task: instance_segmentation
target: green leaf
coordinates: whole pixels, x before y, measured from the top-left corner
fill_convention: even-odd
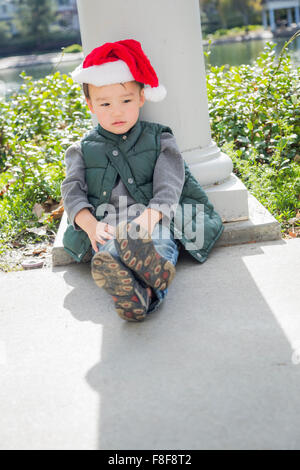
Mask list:
[[[292,103],[295,105],[297,105],[298,101],[298,97],[296,95],[292,95],[291,98]]]

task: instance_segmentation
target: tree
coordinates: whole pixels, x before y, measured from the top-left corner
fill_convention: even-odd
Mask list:
[[[262,8],[262,0],[199,0],[201,9],[208,18],[210,13],[214,10],[217,12],[223,27],[226,28],[232,25],[232,20],[234,16],[238,16],[242,18],[244,25],[248,25],[252,21],[259,21]]]
[[[9,39],[11,35],[8,25],[4,22],[0,22],[0,43],[4,43]]]
[[[199,0],[200,9],[201,15],[202,30],[204,34],[211,33],[217,29],[221,27],[220,17],[218,12],[218,8],[217,8],[219,0]]]
[[[17,18],[16,23],[17,28],[21,35],[33,37],[35,38],[37,47],[41,44],[42,40],[49,34],[49,26],[54,21],[55,17],[52,0],[13,0],[13,2],[16,7],[16,14]]]
[[[249,25],[252,19],[256,14],[261,12],[262,8],[262,0],[218,0],[218,10],[223,24],[227,26],[229,20],[233,12],[238,13],[242,17],[244,25]]]

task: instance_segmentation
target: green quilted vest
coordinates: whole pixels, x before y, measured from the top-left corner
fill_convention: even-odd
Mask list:
[[[138,120],[136,124],[125,134],[118,135],[105,130],[99,124],[85,135],[81,142],[81,146],[86,168],[86,180],[88,188],[87,198],[94,208],[93,214],[99,222],[104,216],[97,216],[97,208],[100,204],[108,203],[118,174],[132,197],[136,202],[147,206],[153,195],[153,174],[156,162],[160,152],[160,136],[162,132],[174,133],[169,127],[150,122]],[[172,233],[192,256],[202,263],[207,259],[208,254],[224,229],[220,216],[214,210],[205,193],[190,171],[185,161],[185,181],[176,212],[170,224],[170,229]],[[88,235],[82,230],[74,230],[68,219],[68,226],[63,237],[64,248],[76,261],[81,262],[91,245]]]

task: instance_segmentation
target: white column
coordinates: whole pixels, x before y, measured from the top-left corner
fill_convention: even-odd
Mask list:
[[[264,29],[267,29],[268,27],[268,22],[266,10],[263,10],[262,13],[262,18]]]
[[[104,43],[131,38],[140,41],[145,52],[149,57],[161,83],[165,85],[168,93],[164,101],[157,103],[146,102],[140,118],[170,126],[174,133],[179,147],[193,174],[209,193],[209,198],[225,220],[235,220],[248,218],[247,192],[242,184],[232,173],[233,166],[230,158],[221,151],[211,137],[206,86],[206,74],[202,43],[199,4],[198,0],[125,0],[100,1],[96,0],[78,0],[79,19],[84,55],[88,54],[92,49]]]
[[[298,6],[296,6],[295,9],[295,23],[298,25],[296,26],[300,26],[300,7]]]
[[[288,26],[291,26],[292,22],[292,12],[291,8],[289,8],[287,9],[288,19],[287,17],[288,21]]]
[[[275,16],[273,8],[270,8],[269,11],[269,15],[270,21],[271,31],[275,31],[276,27],[275,20]]]
[[[295,18],[295,22],[297,26],[300,26],[300,6],[295,6],[294,8]]]

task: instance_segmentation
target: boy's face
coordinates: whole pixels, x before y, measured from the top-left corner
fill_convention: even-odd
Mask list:
[[[123,83],[124,86],[117,84],[107,85],[99,87],[89,84],[89,91],[90,99],[86,99],[90,111],[96,115],[99,123],[104,129],[115,134],[120,134],[125,133],[133,127],[138,120],[140,108],[144,105],[145,99],[144,94],[144,90],[140,90],[139,85],[133,81]]]

